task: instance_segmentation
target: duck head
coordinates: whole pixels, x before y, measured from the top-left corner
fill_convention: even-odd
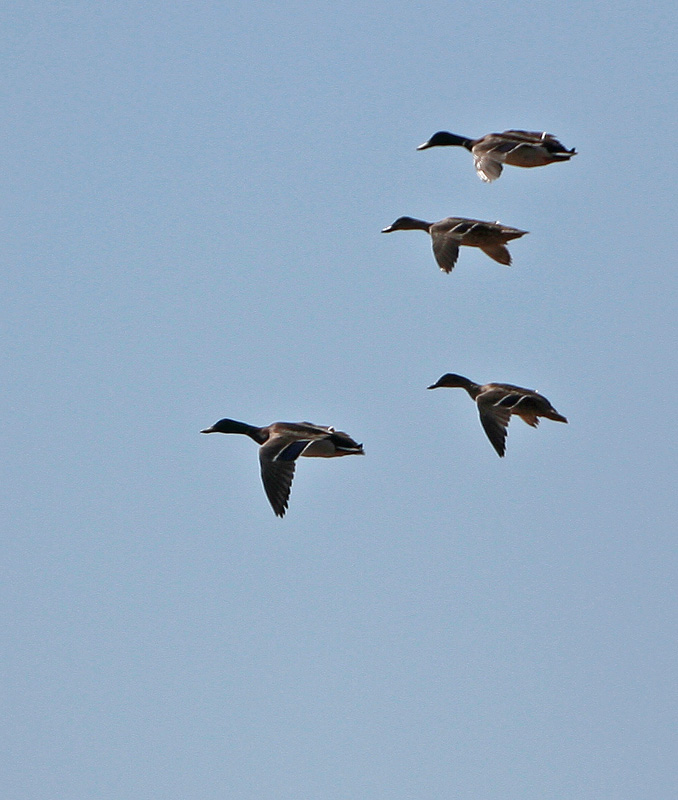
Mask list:
[[[419,229],[428,231],[431,224],[408,216],[404,216],[398,218],[390,225],[381,230],[382,233],[388,233],[399,230],[414,230]]]
[[[432,136],[429,140],[423,143],[416,148],[417,150],[421,150],[436,146],[467,146],[467,143],[471,141],[465,137],[459,136],[446,131],[439,131]]]
[[[437,382],[427,387],[427,389],[443,388],[466,388],[472,384],[470,380],[457,374],[447,373],[440,378]]]
[[[212,433],[216,432],[225,433],[246,433],[253,427],[246,424],[232,419],[224,418],[215,423],[212,426],[200,431],[202,433]]]

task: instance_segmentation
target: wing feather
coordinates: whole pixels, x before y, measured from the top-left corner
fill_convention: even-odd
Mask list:
[[[284,436],[274,436],[259,449],[259,456],[262,482],[267,496],[274,511],[277,516],[283,517],[287,509],[297,459],[309,444],[311,440],[299,440]]]
[[[496,405],[494,397],[481,395],[477,399],[480,420],[483,428],[491,443],[500,457],[504,457],[505,453],[506,445],[507,430],[511,414],[511,409],[500,405]],[[491,391],[484,394],[491,395]]]
[[[441,270],[447,273],[451,272],[457,262],[459,254],[459,239],[449,232],[447,233],[436,233],[432,234],[432,245],[434,256]]]
[[[474,154],[474,163],[478,176],[485,182],[491,182],[499,178],[503,169],[502,162],[495,157],[493,152],[488,153]]]

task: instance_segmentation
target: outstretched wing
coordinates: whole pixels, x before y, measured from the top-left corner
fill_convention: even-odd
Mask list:
[[[447,273],[451,272],[455,265],[459,255],[459,249],[460,239],[448,233],[432,233],[432,245],[434,256],[441,270]]]
[[[501,243],[484,244],[480,249],[487,255],[494,260],[503,265],[509,266],[511,263],[511,256],[507,248]]]
[[[495,392],[489,391],[478,396],[477,402],[480,420],[484,430],[494,448],[501,458],[505,455],[507,431],[511,413],[510,406],[502,405],[502,401]],[[515,399],[511,402],[515,403]]]
[[[282,436],[272,438],[260,448],[259,455],[262,481],[266,494],[275,513],[278,517],[283,517],[287,509],[297,459],[311,442],[311,438],[307,440],[290,439]]]

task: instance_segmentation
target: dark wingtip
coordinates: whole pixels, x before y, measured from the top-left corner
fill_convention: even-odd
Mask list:
[[[269,497],[269,501],[274,512],[277,517],[282,518],[284,517],[286,512],[288,509],[288,500],[281,500],[277,498],[273,499]]]
[[[506,445],[505,441],[499,441],[495,442],[490,439],[490,443],[491,443],[495,451],[500,458],[504,458],[506,451]]]

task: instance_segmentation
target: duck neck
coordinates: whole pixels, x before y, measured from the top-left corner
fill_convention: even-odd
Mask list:
[[[260,445],[267,441],[268,437],[268,431],[264,429],[242,422],[234,420],[226,419],[219,422],[216,427],[218,431],[224,433],[243,434],[248,436]]]
[[[443,146],[460,146],[465,148],[470,151],[471,151],[474,144],[474,140],[451,133],[445,133],[445,136],[440,138],[442,139],[439,144]]]
[[[261,428],[244,423],[238,423],[239,430],[233,432],[241,433],[246,435],[260,445],[266,442],[269,437],[268,431]]]
[[[481,386],[478,384],[462,376],[456,375],[458,376],[454,376],[455,386],[463,389],[468,393],[474,401],[481,392]]]
[[[465,389],[472,399],[475,401],[481,391],[481,387],[477,384],[469,381],[467,385],[462,386],[461,388]]]
[[[434,223],[429,222],[422,220],[414,218],[410,218],[406,226],[411,229],[418,229],[422,230],[426,232],[430,232],[430,228]]]

